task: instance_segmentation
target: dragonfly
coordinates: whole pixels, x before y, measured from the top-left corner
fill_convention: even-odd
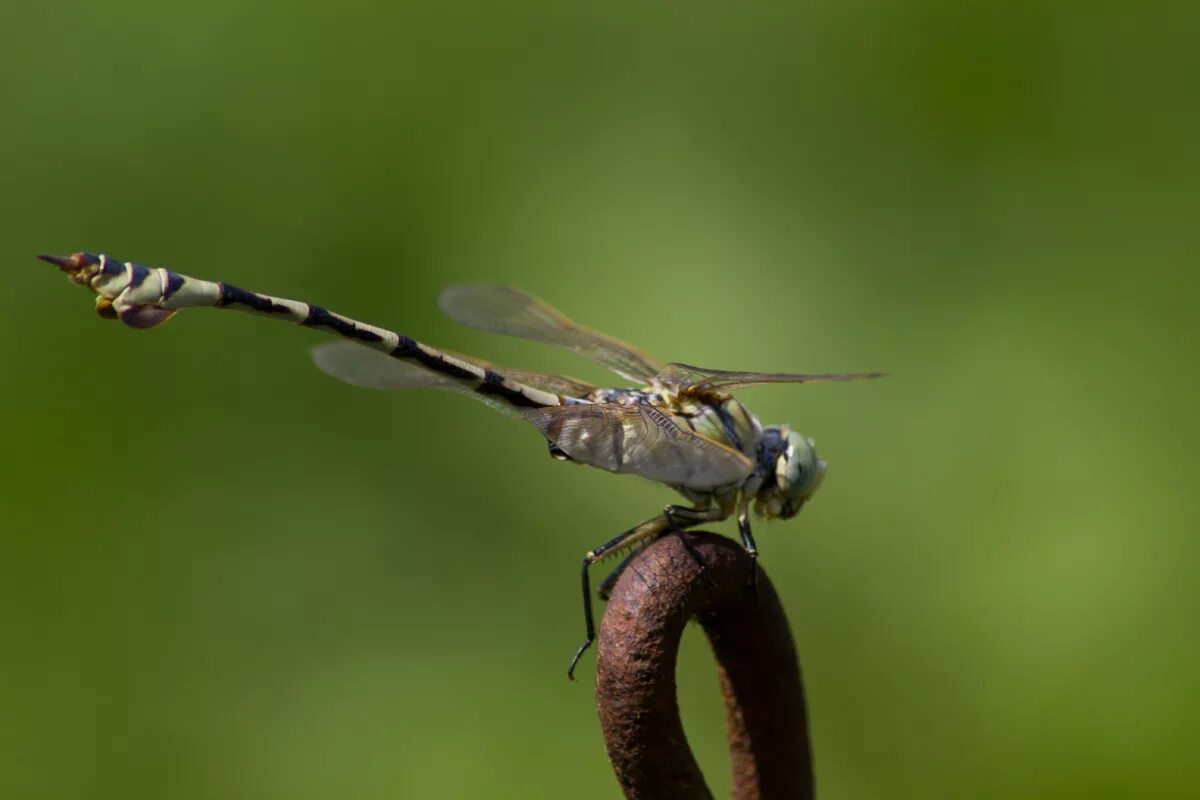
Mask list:
[[[85,251],[66,256],[38,255],[94,294],[97,313],[136,329],[155,328],[186,307],[222,308],[287,321],[341,338],[315,347],[311,354],[318,368],[350,385],[387,390],[434,388],[465,394],[536,428],[546,440],[551,457],[615,473],[636,475],[669,486],[688,502],[668,504],[657,514],[585,552],[581,572],[585,636],[566,672],[571,679],[582,655],[596,640],[589,567],[619,554],[627,555],[597,590],[603,600],[628,561],[647,544],[667,534],[677,534],[703,570],[704,562],[682,533],[691,527],[735,517],[744,551],[754,560],[759,555],[749,519],[789,519],[798,513],[820,485],[828,467],[810,439],[786,425],[764,425],[730,392],[755,385],[848,381],[881,377],[883,373],[812,374],[729,371],[663,362],[618,339],[580,325],[545,302],[517,289],[499,285],[461,285],[445,288],[438,300],[442,312],[466,327],[563,347],[606,367],[635,386],[621,388],[599,387],[571,378],[498,367],[486,361],[426,345],[403,334],[362,322],[313,304],[248,291],[227,283],[209,281]]]

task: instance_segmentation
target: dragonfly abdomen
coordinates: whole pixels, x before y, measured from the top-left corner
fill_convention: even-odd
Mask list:
[[[335,335],[449,378],[467,390],[497,400],[517,410],[565,404],[568,398],[521,383],[485,366],[445,353],[402,334],[353,319],[314,304],[252,292],[230,284],[197,279],[162,268],[154,268],[89,253],[77,253],[69,257],[45,256],[41,258],[60,267],[74,281],[97,294],[97,307],[102,316],[115,317],[133,328],[152,328],[164,322],[181,309],[192,307],[224,308],[288,321]]]

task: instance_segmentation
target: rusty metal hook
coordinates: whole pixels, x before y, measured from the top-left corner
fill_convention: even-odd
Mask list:
[[[711,800],[711,794],[685,738],[676,697],[675,670],[679,644],[687,621],[694,617],[702,624],[716,656],[725,704],[735,800],[811,800],[814,790],[806,708],[797,653],[784,611],[769,579],[759,568],[755,587],[755,563],[737,543],[710,532],[685,534],[703,558],[716,585],[701,576],[701,569],[678,537],[663,537],[634,558],[616,583],[602,620],[597,653],[597,702],[607,750],[622,789],[629,800]]]

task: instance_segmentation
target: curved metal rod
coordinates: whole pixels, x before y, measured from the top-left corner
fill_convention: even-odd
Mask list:
[[[709,580],[678,536],[667,536],[650,545],[630,562],[615,585],[604,615],[598,640],[597,699],[606,747],[622,789],[629,800],[708,800],[712,798],[684,735],[676,697],[675,672],[679,643],[687,621],[694,617],[702,624],[716,656],[726,711],[735,800],[812,799],[813,781],[806,708],[797,654],[784,611],[768,578],[753,562],[739,545],[724,537],[704,532],[685,534],[706,564]]]

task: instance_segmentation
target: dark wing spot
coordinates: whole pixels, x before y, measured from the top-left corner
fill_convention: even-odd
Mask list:
[[[623,456],[625,433],[624,426],[617,425],[611,438],[614,462],[614,468],[619,469],[623,463]]]

